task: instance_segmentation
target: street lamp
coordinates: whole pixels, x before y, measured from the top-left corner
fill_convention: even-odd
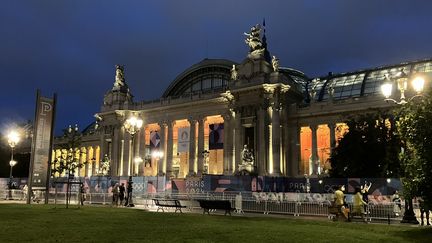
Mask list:
[[[134,139],[135,135],[141,128],[143,124],[143,120],[133,115],[127,119],[124,124],[124,127],[127,132],[131,135],[132,147],[132,153],[134,159],[135,157],[135,143]]]
[[[384,101],[391,101],[399,105],[403,105],[407,103],[416,97],[421,96],[424,86],[425,81],[423,77],[419,76],[416,77],[411,81],[412,87],[416,94],[407,100],[405,94],[408,88],[408,75],[402,70],[394,77],[394,81],[387,76],[385,78],[386,81],[381,85],[381,90],[386,99]],[[400,100],[398,101],[389,97],[392,95],[393,88],[393,84],[395,81],[397,85],[397,88],[400,92]]]
[[[136,116],[132,115],[125,121],[124,126],[125,130],[131,135],[131,139],[132,143],[131,142],[132,148],[132,153],[134,159],[135,157],[135,143],[134,139],[135,135],[141,128],[143,124],[143,120]],[[132,188],[133,190],[132,183],[132,178],[130,175],[127,188],[128,199],[128,203],[127,206],[130,207],[134,207],[134,205],[132,199]],[[133,168],[132,170],[132,175],[133,173]]]
[[[12,200],[12,180],[13,176],[12,172],[13,168],[17,163],[18,162],[14,160],[14,149],[20,140],[20,136],[18,132],[16,131],[10,131],[8,135],[7,134],[8,143],[11,148],[11,159],[9,163],[10,167],[10,172],[8,189],[9,200]]]
[[[402,69],[394,78],[394,82],[387,76],[385,77],[386,81],[381,85],[381,91],[385,97],[385,101],[391,101],[399,105],[404,105],[413,100],[414,98],[422,96],[422,92],[424,88],[425,81],[423,77],[417,76],[411,81],[412,87],[416,94],[407,99],[405,95],[405,91],[407,91],[409,78],[407,74]],[[404,223],[411,223],[418,224],[413,208],[412,198],[405,198],[405,210],[403,218],[401,222]],[[393,88],[393,84],[395,81],[397,85],[397,88],[400,92],[400,100],[398,101],[389,97],[392,95]],[[387,182],[390,183],[392,179],[387,179]]]

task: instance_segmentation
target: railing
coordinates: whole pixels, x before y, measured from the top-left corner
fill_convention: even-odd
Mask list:
[[[299,194],[296,200],[286,200],[286,198],[264,198],[264,200],[249,192],[225,192],[218,193],[214,192],[196,193],[172,193],[147,193],[141,194],[137,193],[133,194],[133,201],[135,205],[149,208],[154,207],[153,198],[168,198],[177,199],[191,211],[200,209],[197,199],[222,200],[229,200],[237,212],[246,212],[268,214],[281,214],[297,216],[308,216],[329,217],[329,211],[330,201],[326,200],[320,201],[306,201],[312,198],[305,195]],[[370,221],[392,221],[401,220],[403,213],[404,205],[401,205],[401,209],[395,204],[391,202],[382,202],[380,203],[368,203],[366,210],[366,219]],[[86,193],[84,204],[93,204],[112,205],[112,193]],[[26,193],[21,190],[11,189],[13,190],[0,190],[0,200],[26,201]],[[66,201],[66,192],[60,192],[50,191],[48,197],[49,204],[64,204]],[[45,194],[42,190],[34,193],[31,198],[32,203],[40,203],[44,201]],[[73,190],[70,194],[70,205],[78,205],[80,202],[80,193]],[[417,217],[420,217],[419,205],[414,202],[414,211]],[[352,203],[347,205],[352,209]]]

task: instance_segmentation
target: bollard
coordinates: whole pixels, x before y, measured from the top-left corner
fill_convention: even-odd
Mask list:
[[[388,225],[390,225],[390,214],[388,214]]]

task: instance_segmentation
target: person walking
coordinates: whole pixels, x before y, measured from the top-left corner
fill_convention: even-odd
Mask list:
[[[28,192],[28,187],[26,183],[22,189],[22,195],[23,195],[22,199],[25,201],[27,200]]]
[[[418,198],[419,205],[420,209],[421,223],[422,227],[424,224],[424,214],[426,218],[426,224],[429,225],[430,225],[429,220],[429,213],[430,209],[428,204],[422,197]]]
[[[361,186],[361,192],[363,200],[364,201],[366,202],[366,206],[365,204],[364,207],[365,213],[369,213],[367,207],[368,202],[369,204],[369,200],[368,196],[369,190],[372,185],[372,182],[369,183],[369,186],[367,181],[366,180],[364,186]]]
[[[335,205],[337,208],[339,213],[337,215],[336,214],[336,219],[337,219],[340,212],[345,218],[347,221],[348,219],[348,213],[345,206],[345,194],[344,196],[345,186],[343,185],[341,185],[338,190],[335,191],[334,197],[334,201]]]
[[[80,203],[82,207],[84,205],[84,201],[86,200],[85,188],[83,183],[81,183],[80,186]]]
[[[119,197],[121,207],[123,205],[123,201],[125,198],[125,188],[124,183],[121,183],[120,187],[119,188]]]
[[[394,204],[394,213],[397,218],[400,215],[402,207],[401,206],[401,201],[398,191],[396,190],[393,195],[392,197],[392,201]]]
[[[120,184],[116,183],[113,188],[112,191],[113,196],[113,200],[112,204],[116,206],[118,206],[119,196],[119,185]]]
[[[361,190],[358,186],[355,190],[355,194],[353,198],[353,209],[352,214],[355,215],[360,215],[363,221],[366,222],[367,222],[364,216],[365,211],[364,206],[367,206],[367,203],[363,200],[361,192]]]

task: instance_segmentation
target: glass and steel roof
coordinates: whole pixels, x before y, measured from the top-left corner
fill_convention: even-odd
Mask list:
[[[395,65],[386,66],[346,73],[336,74],[330,74],[327,76],[318,78],[310,79],[304,89],[304,91],[307,96],[304,102],[309,102],[312,96],[313,96],[315,101],[324,101],[329,99],[331,91],[333,91],[333,99],[338,100],[375,95],[381,95],[380,85],[385,81],[385,77],[387,76],[391,78],[394,77],[402,70],[409,76],[413,76],[417,74],[425,75],[432,79],[432,59],[426,59],[417,61],[402,63]],[[313,91],[315,91],[315,97],[313,95]]]
[[[230,79],[232,65],[238,63],[223,59],[204,59],[204,60],[192,66],[176,77],[176,78],[165,91],[162,97],[164,98],[169,97],[177,97],[194,93],[210,93],[216,91],[220,91],[225,89]]]

